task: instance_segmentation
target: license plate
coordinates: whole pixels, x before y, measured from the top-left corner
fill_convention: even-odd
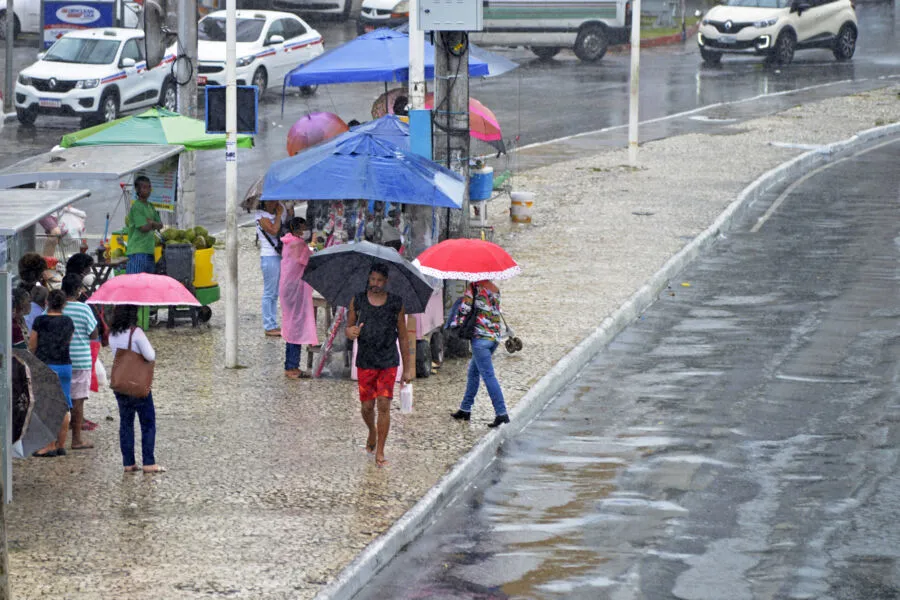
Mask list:
[[[718,38],[719,43],[724,44],[735,44],[737,40],[736,41],[736,36],[732,35],[723,35]]]
[[[198,74],[198,79],[197,81],[198,85],[206,85],[207,83],[207,76],[199,75]]]
[[[57,99],[39,98],[39,106],[46,108],[61,108],[61,101]]]
[[[371,32],[375,30],[375,26],[373,25],[365,25],[364,27],[364,31],[368,33],[369,32]]]

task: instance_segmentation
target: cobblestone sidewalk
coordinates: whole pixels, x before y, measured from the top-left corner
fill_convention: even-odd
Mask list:
[[[285,380],[282,341],[263,337],[258,307],[261,287],[258,257],[248,229],[241,232],[241,370],[224,370],[222,306],[215,306],[210,328],[153,329],[150,336],[159,353],[154,394],[157,406],[157,460],[171,470],[160,476],[121,473],[115,402],[109,391],[93,396],[85,410],[101,427],[88,435],[98,447],[52,460],[17,461],[14,466],[14,502],[8,510],[11,583],[16,598],[293,598],[309,598],[422,496],[486,431],[493,412],[482,390],[470,424],[454,423],[447,414],[458,405],[465,383],[465,360],[449,360],[436,376],[415,382],[415,413],[394,415],[387,451],[391,466],[379,470],[364,452],[365,431],[359,417],[355,383],[348,380]],[[626,168],[627,152],[607,149],[578,160],[554,164],[553,145],[544,146],[548,166],[515,176],[515,188],[537,193],[533,226],[510,225],[503,206],[492,206],[489,212],[500,242],[522,263],[524,275],[503,284],[504,310],[526,347],[512,356],[498,350],[495,367],[511,407],[525,391],[694,236],[707,227],[746,185],[767,170],[804,151],[772,143],[823,144],[841,140],[862,129],[900,120],[898,87],[798,107],[764,119],[737,124],[724,135],[686,135],[642,146],[640,169]]]

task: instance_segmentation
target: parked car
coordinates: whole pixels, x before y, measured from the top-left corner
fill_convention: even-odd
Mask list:
[[[15,32],[16,38],[21,33],[36,34],[40,33],[41,19],[41,0],[15,0],[14,6],[15,16]],[[142,1],[127,0],[123,3],[122,18],[122,26],[129,28],[139,27],[141,6]],[[7,0],[0,0],[0,40],[5,39],[6,33],[6,18]]]
[[[237,36],[237,85],[256,85],[261,97],[269,87],[281,86],[285,76],[289,71],[324,52],[324,44],[322,36],[299,17],[286,12],[241,10],[237,12],[236,32]],[[200,20],[198,31],[198,85],[225,85],[225,11],[215,11]],[[310,94],[315,92],[316,87],[303,87],[301,93]]]
[[[815,48],[830,49],[838,61],[849,60],[854,54],[858,33],[857,18],[851,0],[727,0],[724,4],[711,8],[702,20],[698,35],[698,43],[703,60],[708,64],[718,64],[725,53],[762,55],[769,62],[785,65],[791,62],[796,50]]]
[[[123,113],[159,104],[170,110],[177,110],[176,89],[169,65],[176,60],[173,47],[156,68],[148,69],[144,59],[143,40],[144,35],[141,30],[120,28],[82,30],[68,33],[55,42],[46,52],[38,55],[38,61],[20,72],[15,87],[15,103],[18,120],[25,125],[33,124],[39,115],[44,114],[81,117],[83,127],[95,121],[106,122],[116,119]]]
[[[561,2],[554,0],[484,0],[482,31],[470,33],[469,38],[473,43],[497,46],[527,46],[541,59],[550,59],[564,48],[572,48],[579,60],[593,62],[603,58],[610,44],[626,43],[631,17],[631,4],[629,0],[572,0]],[[363,0],[357,26],[360,34],[381,27],[395,27],[408,21],[409,0]]]

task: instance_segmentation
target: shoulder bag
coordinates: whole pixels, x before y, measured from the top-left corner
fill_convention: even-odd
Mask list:
[[[110,388],[115,392],[136,398],[146,398],[150,393],[152,384],[155,362],[146,360],[141,353],[132,350],[132,338],[135,330],[134,326],[130,331],[127,349],[117,349],[110,376]]]

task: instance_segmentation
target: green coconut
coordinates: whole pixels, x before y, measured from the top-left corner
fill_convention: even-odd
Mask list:
[[[193,228],[194,233],[199,236],[208,237],[209,233],[207,229],[201,226],[197,226]]]
[[[201,235],[197,235],[193,243],[194,247],[199,250],[208,248],[208,244],[206,238]]]

